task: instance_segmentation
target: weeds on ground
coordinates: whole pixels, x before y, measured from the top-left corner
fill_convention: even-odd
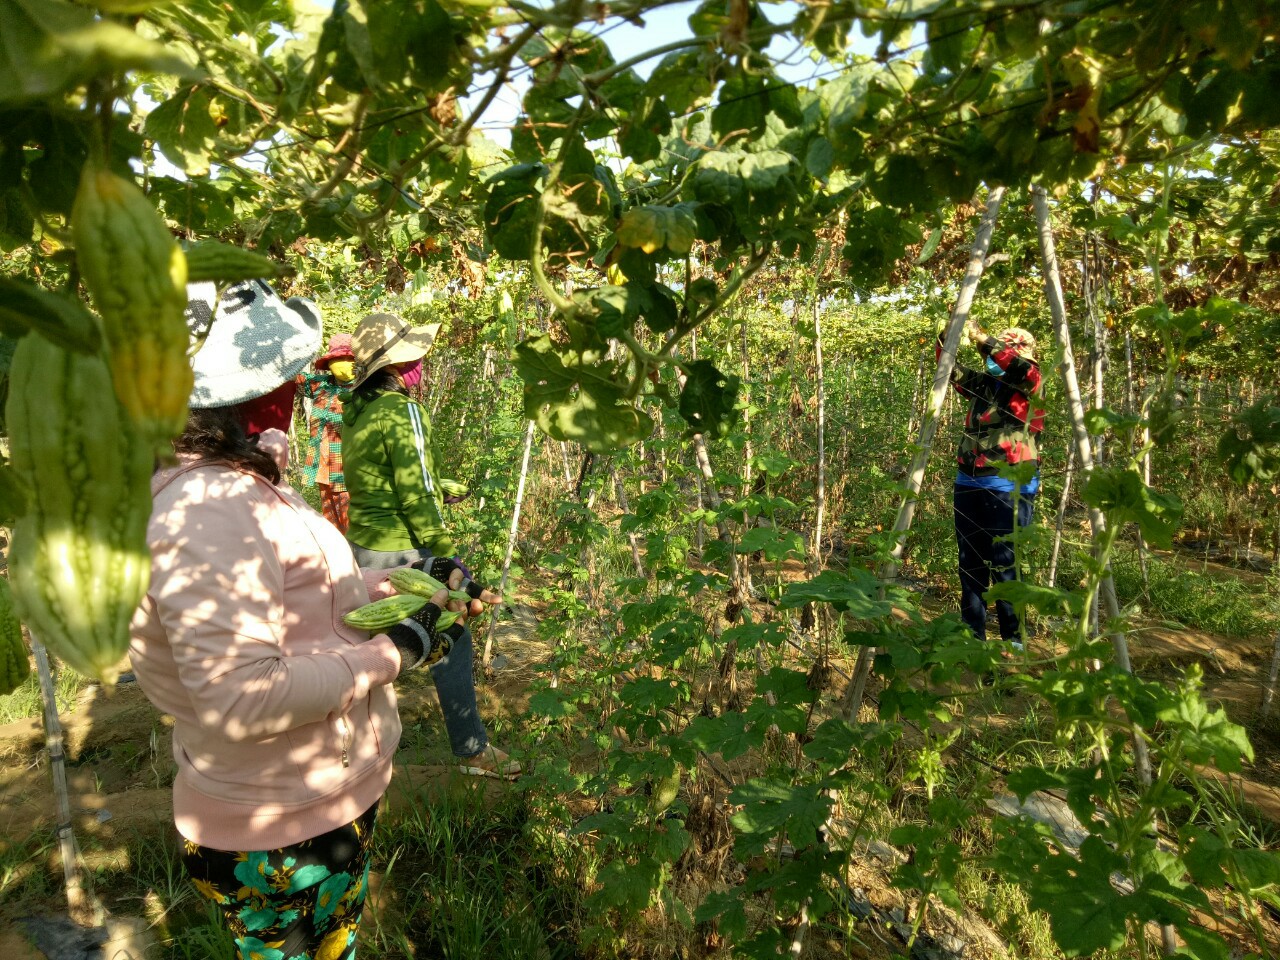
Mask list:
[[[31,675],[16,689],[9,694],[0,697],[0,725],[43,715],[43,703],[38,678],[33,668]],[[70,668],[62,668],[54,673],[55,694],[60,711],[66,712],[73,711],[80,689],[91,682]]]

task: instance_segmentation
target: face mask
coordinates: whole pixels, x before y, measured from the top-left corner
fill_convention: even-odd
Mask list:
[[[999,364],[991,357],[987,356],[985,360],[986,371],[990,376],[998,378],[1003,377],[1005,370],[1001,368]]]
[[[294,381],[289,381],[267,395],[244,402],[238,406],[237,413],[239,420],[247,435],[252,436],[270,429],[277,429],[287,432],[292,418],[296,388]]]
[[[330,362],[329,369],[334,378],[340,383],[350,383],[354,378],[354,362],[350,360],[336,360]]]
[[[403,382],[407,388],[412,388],[416,386],[421,382],[423,375],[423,370],[422,361],[418,360],[411,366],[401,368],[400,372]]]

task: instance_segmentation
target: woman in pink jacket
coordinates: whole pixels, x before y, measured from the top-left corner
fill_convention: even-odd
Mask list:
[[[174,815],[184,841],[184,863],[198,891],[221,907],[242,959],[352,958],[365,896],[370,845],[378,803],[388,785],[401,728],[392,683],[402,669],[434,663],[448,650],[451,635],[434,629],[447,594],[439,592],[420,614],[373,637],[344,625],[341,617],[384,590],[385,570],[366,581],[341,533],[279,479],[296,378],[320,345],[320,317],[307,302],[285,304],[261,281],[233,285],[221,301],[207,340],[196,359],[189,428],[175,444],[178,464],[156,472],[149,538],[153,561],[151,586],[134,622],[131,658],[139,683],[155,706],[174,717]],[[191,287],[188,318],[196,334],[211,322],[214,294],[211,284]]]

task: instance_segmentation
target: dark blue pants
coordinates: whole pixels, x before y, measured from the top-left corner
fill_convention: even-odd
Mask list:
[[[954,515],[958,547],[961,588],[961,616],[980,641],[986,637],[987,609],[985,593],[989,585],[1015,579],[1017,571],[1014,545],[1011,538],[1014,518],[1014,493],[977,487],[958,486],[954,487]],[[995,602],[1001,637],[1005,641],[1021,641],[1021,628],[1015,611],[1009,601]],[[1025,527],[1031,524],[1035,495],[1020,494],[1018,500],[1018,527]]]

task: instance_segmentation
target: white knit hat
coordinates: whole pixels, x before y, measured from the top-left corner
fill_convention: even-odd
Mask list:
[[[299,374],[319,351],[322,341],[321,313],[312,301],[294,297],[286,303],[262,280],[238,282],[225,290],[215,312],[216,286],[211,282],[188,284],[186,319],[194,341],[206,337],[193,359],[194,384],[190,399],[190,408],[199,409],[234,405],[266,395]]]

